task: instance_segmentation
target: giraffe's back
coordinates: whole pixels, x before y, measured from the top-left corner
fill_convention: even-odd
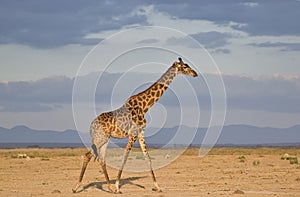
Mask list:
[[[94,131],[96,132],[104,132],[107,137],[121,138],[125,138],[128,137],[128,132],[124,129],[125,127],[124,125],[120,123],[122,121],[122,117],[121,119],[116,117],[116,115],[115,111],[111,111],[113,112],[105,112],[99,115],[96,119],[97,120],[99,124],[99,129]]]
[[[139,106],[133,106],[130,102],[126,102],[125,104],[118,109],[115,110],[110,112],[105,112],[99,115],[97,118],[100,127],[98,132],[104,132],[108,137],[119,138],[126,138],[130,135],[138,136],[145,127],[146,125],[146,121],[144,117],[144,114]]]

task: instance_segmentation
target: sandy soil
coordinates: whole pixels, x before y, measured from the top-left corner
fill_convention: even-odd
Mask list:
[[[6,149],[0,150],[0,196],[119,196],[236,196],[300,196],[300,164],[290,164],[290,161],[281,159],[284,153],[288,153],[292,157],[299,157],[300,153],[300,149],[287,149],[265,148],[254,149],[222,148],[213,149],[209,154],[202,158],[197,156],[198,150],[192,148],[169,165],[155,171],[158,182],[163,191],[162,193],[151,192],[152,182],[149,172],[143,172],[138,173],[128,172],[124,172],[122,176],[121,185],[122,195],[112,194],[107,192],[107,186],[104,180],[104,176],[97,162],[90,162],[79,193],[73,194],[71,190],[76,183],[80,172],[82,161],[81,155],[86,152],[86,149]],[[108,171],[113,183],[117,174],[117,169],[109,167]],[[130,162],[135,163],[135,159],[147,165],[144,160],[137,157],[131,157]],[[28,158],[16,158],[19,153],[27,154]],[[156,162],[154,158],[153,163]]]

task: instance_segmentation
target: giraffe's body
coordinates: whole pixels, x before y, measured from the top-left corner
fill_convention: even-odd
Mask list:
[[[119,184],[123,168],[125,164],[129,153],[135,141],[138,140],[143,153],[149,163],[150,169],[154,184],[154,191],[161,191],[156,181],[151,162],[150,157],[147,151],[144,136],[146,124],[145,114],[151,107],[161,97],[175,77],[179,74],[184,74],[196,77],[197,73],[186,64],[184,64],[180,57],[178,62],[174,62],[172,66],[164,73],[160,79],[147,89],[138,94],[132,96],[128,99],[125,102],[121,107],[113,111],[103,113],[93,120],[90,127],[90,132],[92,139],[92,151],[87,152],[85,155],[84,161],[79,180],[73,192],[76,192],[80,185],[87,165],[92,157],[98,160],[103,169],[104,174],[110,190],[112,192],[120,193]],[[105,154],[108,142],[110,137],[117,138],[128,138],[128,142],[125,149],[122,162],[121,168],[120,168],[116,182],[116,190],[112,190],[106,168],[105,160]]]

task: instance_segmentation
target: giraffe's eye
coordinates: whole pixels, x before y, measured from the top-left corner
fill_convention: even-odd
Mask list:
[[[190,68],[188,64],[184,64],[186,68]]]

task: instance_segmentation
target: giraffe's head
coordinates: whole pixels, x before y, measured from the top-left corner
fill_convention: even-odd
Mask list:
[[[180,58],[178,58],[179,62],[175,62],[173,63],[173,67],[176,68],[177,73],[180,74],[188,75],[193,77],[197,77],[198,75],[190,66],[182,61],[182,58],[178,57]]]

